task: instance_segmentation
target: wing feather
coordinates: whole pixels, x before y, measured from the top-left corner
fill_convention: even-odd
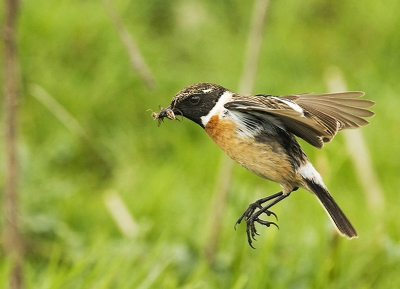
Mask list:
[[[336,134],[339,130],[360,127],[368,124],[369,122],[363,118],[372,116],[375,114],[366,108],[373,106],[374,102],[369,100],[357,99],[365,94],[357,91],[355,92],[345,92],[321,94],[304,94],[280,96],[260,95],[253,96],[249,95],[236,95],[233,100],[225,104],[226,109],[237,110],[260,117],[264,114],[270,115],[274,115],[279,118],[287,129],[287,130],[308,142],[315,147],[321,148],[324,142],[329,142]]]

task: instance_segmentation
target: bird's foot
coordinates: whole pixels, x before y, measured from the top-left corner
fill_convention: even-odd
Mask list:
[[[275,222],[270,221],[266,221],[259,218],[261,214],[266,214],[268,217],[272,215],[278,220],[278,218],[276,214],[261,205],[263,200],[258,200],[250,205],[242,215],[236,222],[234,227],[241,223],[244,218],[246,222],[246,230],[248,242],[251,247],[254,248],[252,244],[253,240],[256,240],[256,235],[259,235],[256,229],[255,224],[256,223],[269,227],[273,225],[279,228]]]
[[[256,210],[258,209],[260,210],[256,212],[257,216],[257,217],[263,213],[264,213],[268,216],[269,216],[273,215],[278,221],[278,219],[277,215],[273,212],[262,207],[262,200],[259,200],[249,205],[245,212],[242,215],[236,222],[234,226],[234,227],[236,231],[236,226],[241,223],[244,218],[246,221],[246,222],[254,215]]]
[[[246,223],[247,227],[246,226],[247,239],[250,246],[254,249],[256,248],[252,245],[254,239],[255,241],[256,239],[256,235],[259,235],[256,229],[255,224],[256,222],[267,227],[269,227],[272,225],[276,226],[279,230],[279,226],[274,222],[270,221],[266,221],[259,218],[257,214],[257,213],[253,215],[246,219]],[[274,214],[276,216],[273,212],[270,212],[270,214]]]

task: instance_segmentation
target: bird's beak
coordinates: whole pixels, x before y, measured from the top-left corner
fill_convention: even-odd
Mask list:
[[[162,120],[166,117],[171,120],[175,120],[176,119],[174,111],[171,108],[171,106],[167,106],[169,107],[163,109],[158,113],[158,117],[157,118]]]
[[[161,108],[160,112],[156,113],[154,112],[153,111],[152,116],[155,121],[157,118],[158,122],[158,124],[159,126],[164,119],[165,118],[167,118],[171,120],[175,120],[177,119],[173,110],[170,105],[166,108]],[[179,112],[178,113],[179,115]]]

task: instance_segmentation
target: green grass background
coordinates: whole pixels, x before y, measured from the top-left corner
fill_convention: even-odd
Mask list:
[[[325,213],[313,196],[302,189],[277,206],[280,230],[260,228],[255,251],[247,245],[243,223],[234,231],[233,224],[250,202],[279,190],[279,186],[257,177],[235,164],[227,209],[224,213],[222,229],[214,264],[210,266],[203,254],[209,237],[215,189],[222,153],[199,127],[187,120],[164,123],[160,128],[152,119],[150,109],[157,111],[159,105],[167,106],[175,93],[185,86],[202,81],[215,82],[236,91],[241,73],[253,1],[166,0],[136,1],[118,0],[113,2],[140,49],[157,82],[156,90],[148,90],[129,62],[129,57],[101,1],[53,0],[21,1],[18,32],[21,85],[19,107],[20,215],[25,244],[24,279],[27,288],[322,288],[400,288],[400,212],[399,208],[400,146],[400,96],[400,2],[395,0],[375,1],[339,1],[297,0],[271,1],[263,40],[254,92],[276,94],[311,92],[326,92],[325,72],[328,67],[337,65],[342,71],[350,90],[364,90],[367,98],[376,101],[371,125],[362,129],[370,151],[374,167],[384,191],[385,206],[382,214],[378,214],[368,207],[363,191],[345,148],[343,136],[339,135],[321,151],[304,144],[305,150],[321,172],[329,189],[358,230],[360,237],[351,241],[336,237]],[[139,234],[133,238],[123,236],[107,210],[102,196],[111,189],[119,194],[139,226]],[[89,136],[88,142],[73,133],[32,94],[36,84],[42,87],[78,120]],[[0,287],[7,285],[10,264],[0,251]],[[4,173],[4,155],[0,154],[1,169]]]

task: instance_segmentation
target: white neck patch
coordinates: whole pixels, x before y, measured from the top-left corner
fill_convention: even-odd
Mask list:
[[[225,91],[220,97],[216,104],[215,105],[206,116],[202,116],[201,119],[203,126],[205,127],[213,115],[219,114],[224,108],[224,104],[229,101],[232,97],[233,93],[230,91]]]

